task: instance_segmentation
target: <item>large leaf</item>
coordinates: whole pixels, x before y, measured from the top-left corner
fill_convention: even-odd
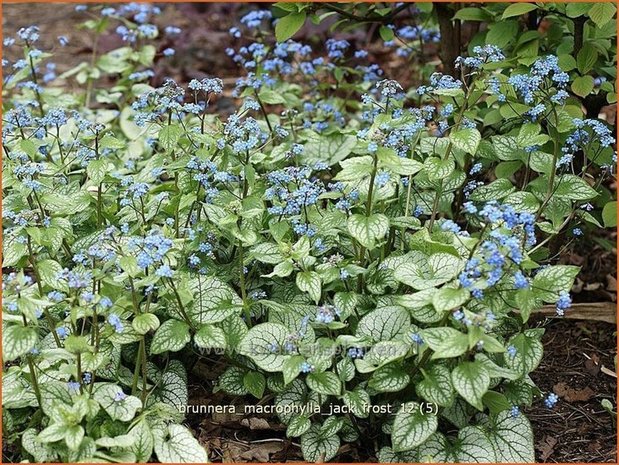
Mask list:
[[[292,12],[278,20],[275,27],[275,35],[278,42],[283,42],[292,37],[304,24],[306,18],[306,14],[303,10],[302,12]]]
[[[11,361],[30,352],[37,342],[38,338],[37,333],[35,328],[23,326],[19,324],[15,324],[6,327],[2,333],[2,353],[4,361]]]
[[[320,301],[321,295],[321,280],[320,276],[317,272],[313,271],[304,271],[297,273],[296,280],[297,287],[303,292],[307,292],[316,304]]]
[[[112,383],[97,383],[95,385],[93,397],[103,408],[113,420],[119,420],[125,422],[131,421],[134,418],[136,411],[142,407],[142,402],[135,396],[124,394],[120,387]]]
[[[342,383],[339,378],[335,373],[328,371],[329,372],[316,373],[312,373],[307,376],[306,382],[309,388],[323,395],[340,395]]]
[[[365,315],[360,321],[357,327],[356,335],[359,337],[368,337],[374,341],[387,341],[393,339],[394,337],[407,331],[410,325],[410,318],[409,314],[403,307],[395,306],[379,308]]]
[[[301,436],[301,449],[303,454],[303,458],[308,462],[316,462],[320,461],[327,462],[334,458],[339,448],[340,444],[339,438],[336,434],[334,435],[327,436],[323,434],[319,425],[313,424],[308,431]]]
[[[384,214],[375,214],[368,216],[357,214],[353,214],[348,220],[347,226],[350,233],[360,244],[370,250],[374,249],[376,242],[382,239],[387,233],[389,229],[389,220]]]
[[[262,323],[251,328],[243,338],[238,347],[239,353],[250,358],[261,368],[267,371],[272,372],[282,371],[285,362],[291,356],[284,353],[282,348],[286,342],[289,331],[286,327],[280,324],[272,323]]]
[[[199,325],[207,323],[218,323],[229,317],[240,313],[242,301],[230,286],[218,279],[210,276],[206,277],[200,275],[189,280],[189,286],[192,290],[194,295],[194,302],[187,310],[187,314],[192,321]]]
[[[483,410],[482,398],[489,388],[490,382],[490,376],[484,366],[478,361],[472,362],[462,362],[453,369],[451,376],[453,385],[457,392],[468,402],[479,410]]]
[[[447,282],[456,277],[462,267],[462,261],[456,257],[447,253],[440,252],[429,256],[427,260],[407,261],[401,264],[395,269],[394,274],[395,279],[417,290],[422,290],[438,286]]]
[[[452,358],[460,356],[468,350],[469,343],[467,335],[451,327],[436,327],[426,329],[421,331],[421,335],[423,340],[434,352],[432,359],[447,358]]]
[[[195,438],[191,432],[183,426],[175,424],[170,424],[167,428],[167,437],[159,437],[155,439],[154,449],[158,459],[162,463],[205,463],[209,461],[205,450]]]
[[[423,371],[424,379],[416,384],[416,390],[418,395],[427,401],[445,407],[449,406],[454,401],[455,393],[451,380],[451,375],[449,369],[445,366],[436,364],[429,369]]]
[[[391,433],[393,448],[394,452],[400,452],[410,450],[420,445],[425,441],[436,431],[438,424],[438,420],[436,415],[426,414],[421,410],[421,405],[415,402],[408,402],[402,405],[395,418]]]
[[[164,322],[157,330],[153,338],[150,349],[151,354],[159,354],[168,351],[173,352],[181,350],[190,340],[189,325],[185,322],[173,319],[171,319]]]

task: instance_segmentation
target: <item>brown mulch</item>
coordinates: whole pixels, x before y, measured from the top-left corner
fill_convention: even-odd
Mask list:
[[[556,407],[550,411],[539,402],[525,412],[533,424],[536,442],[536,460],[543,462],[601,462],[616,463],[616,446],[617,432],[612,415],[602,407],[601,401],[606,398],[612,403],[615,413],[617,406],[617,379],[606,370],[616,373],[615,360],[617,347],[616,327],[607,323],[586,321],[577,322],[555,319],[546,323],[546,333],[543,339],[545,353],[539,368],[530,376],[544,393],[555,392],[560,398]]]

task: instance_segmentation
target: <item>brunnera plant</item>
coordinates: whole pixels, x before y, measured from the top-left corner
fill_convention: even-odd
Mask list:
[[[210,107],[226,89],[217,77],[150,87],[157,34],[179,34],[173,25],[160,31],[152,22],[159,9],[145,4],[128,4],[113,8],[88,7],[86,27],[99,36],[112,29],[126,44],[55,78],[50,54],[37,49],[38,29],[31,26],[4,40],[5,47],[23,51],[23,59],[4,63],[3,166],[3,434],[21,461],[207,462],[207,453],[183,424],[187,395],[187,368],[207,351],[216,351],[225,368],[215,388],[233,396],[271,397],[289,438],[299,438],[304,459],[323,462],[336,458],[340,444],[373,437],[379,461],[533,462],[533,430],[521,409],[544,397],[528,375],[541,362],[543,328],[527,328],[527,318],[544,304],[554,304],[560,316],[571,306],[570,290],[579,268],[557,264],[547,245],[558,234],[577,242],[590,225],[601,228],[602,208],[609,197],[603,183],[614,175],[614,137],[605,122],[586,117],[570,89],[571,78],[555,55],[542,55],[527,64],[515,60],[495,45],[477,46],[455,62],[456,76],[433,73],[422,86],[405,90],[345,40],[330,38],[321,51],[293,40],[278,42],[264,30],[274,23],[270,10],[250,11],[230,33],[240,43],[227,52],[245,73],[232,92],[240,106],[229,116],[215,114]],[[72,78],[85,87],[83,94],[69,95],[61,85]],[[543,401],[551,408],[558,398],[550,393]],[[335,408],[328,418],[319,412]]]

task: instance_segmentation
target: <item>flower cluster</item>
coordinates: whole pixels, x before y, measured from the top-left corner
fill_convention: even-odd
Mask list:
[[[274,204],[268,208],[269,213],[289,217],[299,215],[307,207],[315,205],[318,202],[319,196],[325,192],[325,187],[319,180],[315,180],[310,178],[312,170],[308,167],[288,167],[268,174],[267,178],[269,185],[265,193],[265,198]]]
[[[511,264],[519,265],[523,262],[525,249],[532,246],[536,243],[534,226],[536,221],[534,215],[525,212],[519,213],[512,207],[508,205],[501,205],[496,202],[489,202],[479,211],[471,202],[465,207],[468,212],[477,215],[484,224],[487,231],[486,238],[480,242],[475,254],[467,262],[464,270],[459,277],[460,284],[464,287],[471,290],[473,297],[482,298],[485,290],[493,287],[510,273]],[[528,287],[526,279],[519,270],[515,270],[511,278],[517,288]],[[450,223],[446,229],[456,233],[460,233],[458,225]]]

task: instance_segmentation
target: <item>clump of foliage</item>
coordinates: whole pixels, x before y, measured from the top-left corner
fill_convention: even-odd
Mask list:
[[[182,423],[187,402],[187,367],[206,351],[216,351],[227,366],[216,387],[232,396],[273,397],[288,437],[299,438],[306,461],[327,461],[336,457],[340,444],[374,437],[379,461],[533,462],[532,428],[521,409],[544,397],[528,375],[541,362],[543,329],[525,326],[530,314],[545,304],[554,304],[561,316],[571,305],[570,290],[579,268],[558,264],[546,245],[560,233],[574,240],[612,219],[605,205],[613,199],[603,183],[614,175],[615,141],[608,125],[583,113],[575,77],[560,56],[546,54],[523,59],[517,48],[477,45],[455,61],[456,75],[433,73],[423,85],[405,90],[345,40],[328,39],[324,52],[285,37],[293,14],[297,23],[305,21],[307,4],[292,4],[274,28],[280,42],[262,31],[274,21],[270,10],[251,11],[231,33],[240,43],[228,53],[246,72],[233,91],[240,108],[226,118],[211,111],[212,102],[226,91],[218,77],[148,86],[158,33],[178,34],[172,25],[161,31],[150,22],[159,10],[143,3],[110,8],[89,7],[86,26],[98,36],[112,28],[127,45],[93,59],[94,66],[79,66],[55,80],[49,54],[37,49],[38,28],[23,29],[4,46],[23,48],[24,58],[4,65],[3,162],[3,358],[3,421],[5,441],[19,449],[18,458],[39,461],[205,462],[208,454]],[[74,79],[85,87],[84,94],[66,94],[61,79]],[[598,28],[588,22],[589,34],[582,47],[598,47]],[[341,411],[325,418],[317,412],[332,405]],[[551,408],[558,400],[552,394],[543,401]]]

